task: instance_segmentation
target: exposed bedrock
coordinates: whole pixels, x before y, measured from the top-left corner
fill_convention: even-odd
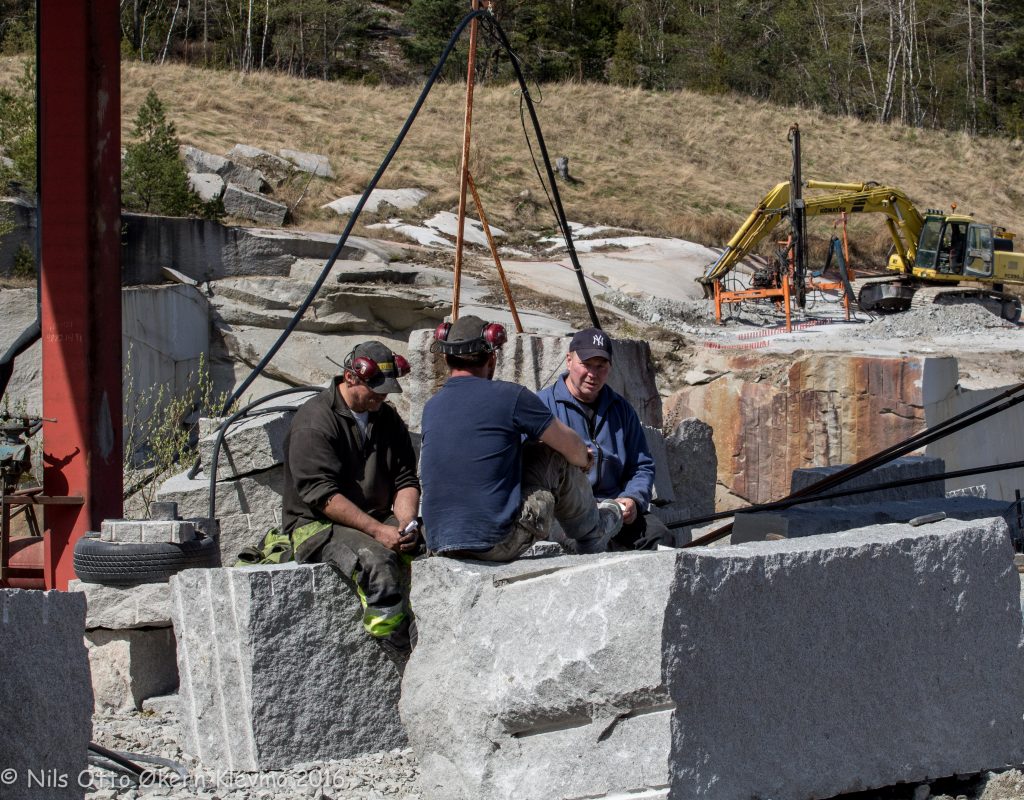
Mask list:
[[[750,502],[766,502],[788,495],[792,471],[801,468],[855,463],[924,429],[946,416],[934,409],[956,393],[958,377],[956,358],[913,356],[894,358],[832,354],[810,354],[791,359],[772,356],[745,354],[726,357],[715,365],[722,374],[711,382],[686,387],[669,396],[664,407],[667,422],[695,416],[713,426],[720,484],[736,496]]]

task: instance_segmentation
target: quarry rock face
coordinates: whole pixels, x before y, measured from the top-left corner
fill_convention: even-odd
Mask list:
[[[844,793],[1018,764],[1024,756],[1024,667],[1018,579],[1004,522],[992,519],[970,522],[948,520],[928,526],[884,525],[827,536],[717,548],[524,560],[503,566],[434,558],[415,562],[412,601],[418,617],[419,642],[405,671],[401,715],[419,760],[424,800],[496,800],[627,797],[672,798],[828,797]],[[450,689],[439,699],[439,674]]]
[[[951,358],[906,357],[894,358],[824,354],[812,354],[790,361],[746,354],[726,357],[722,376],[706,384],[684,387],[665,401],[665,415],[669,422],[694,416],[712,426],[718,459],[718,480],[735,495],[755,504],[780,498],[789,493],[791,475],[794,469],[856,462],[912,435],[925,427],[925,406],[953,388],[938,378],[948,376]]]

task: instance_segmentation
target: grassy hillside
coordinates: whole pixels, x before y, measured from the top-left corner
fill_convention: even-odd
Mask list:
[[[790,175],[788,130],[795,121],[803,129],[804,177],[850,181],[874,180],[903,188],[920,207],[946,207],[955,201],[960,209],[1024,233],[1024,166],[1021,142],[874,124],[790,108],[775,107],[732,96],[711,97],[687,92],[654,93],[599,85],[559,84],[534,90],[550,155],[567,155],[578,184],[559,187],[570,219],[639,229],[650,233],[680,236],[711,245],[722,244],[770,186]],[[328,154],[337,178],[312,182],[297,210],[297,224],[329,231],[339,227],[338,218],[318,208],[323,202],[363,190],[410,110],[419,90],[199,70],[175,65],[161,67],[128,63],[123,66],[123,135],[128,137],[134,115],[149,88],[157,90],[183,141],[220,154],[239,141],[274,151],[280,146]],[[549,227],[551,220],[521,133],[518,93],[511,87],[476,87],[472,170],[491,221],[510,230]],[[432,192],[427,211],[453,207],[457,200],[457,177],[463,125],[464,85],[436,86],[381,187],[420,186]],[[10,81],[21,69],[16,60],[0,60],[0,81]],[[863,246],[884,240],[880,219],[860,237]],[[303,184],[284,188],[291,201],[299,197]]]

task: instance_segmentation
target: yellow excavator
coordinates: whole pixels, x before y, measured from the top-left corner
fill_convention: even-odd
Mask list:
[[[1004,284],[1024,284],[1024,253],[1013,252],[1014,235],[1000,227],[978,221],[967,215],[930,210],[922,215],[901,190],[873,183],[842,183],[807,180],[806,189],[824,191],[800,198],[805,216],[869,213],[883,214],[893,243],[886,269],[893,275],[861,281],[857,304],[866,312],[897,312],[932,303],[980,303],[1003,318],[1016,322],[1021,316],[1021,300],[1004,291]],[[714,297],[714,284],[741,262],[792,211],[791,182],[776,185],[761,201],[722,252],[699,279],[707,298]]]

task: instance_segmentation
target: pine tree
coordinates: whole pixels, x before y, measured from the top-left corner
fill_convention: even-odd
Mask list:
[[[132,134],[134,141],[126,147],[122,176],[122,204],[126,209],[171,216],[184,216],[195,214],[210,216],[210,212],[190,188],[185,167],[179,156],[179,145],[174,124],[167,120],[164,107],[154,90],[150,90],[136,117]]]

